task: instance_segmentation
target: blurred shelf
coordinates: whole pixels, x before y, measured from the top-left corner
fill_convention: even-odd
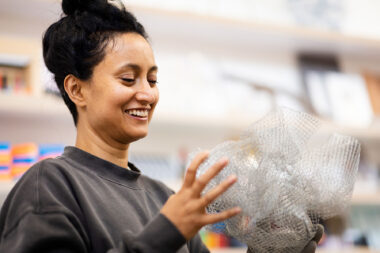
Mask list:
[[[380,207],[380,191],[377,191],[379,192],[368,194],[361,194],[363,193],[354,194],[351,201],[353,205],[379,205]]]
[[[261,46],[267,51],[279,50],[306,51],[334,53],[340,55],[353,55],[363,58],[380,59],[380,40],[372,39],[331,31],[294,25],[272,24],[268,22],[251,21],[242,17],[224,17],[215,13],[215,8],[210,8],[207,14],[164,8],[162,3],[154,3],[150,0],[148,4],[143,4],[136,1],[130,3],[126,2],[126,7],[133,12],[147,29],[153,42],[164,39],[175,44],[182,44],[187,47],[191,43],[196,44],[207,42],[215,47],[228,45],[232,46],[234,50],[247,53],[247,49],[251,50],[256,46]],[[34,35],[39,38],[46,25],[56,20],[62,12],[60,2],[56,0],[32,0],[28,1],[16,0],[6,2],[0,5],[9,22],[17,24],[15,32],[19,34],[31,34],[35,30]],[[26,8],[19,8],[21,4]]]
[[[0,53],[0,65],[5,66],[19,67],[22,68],[27,67],[27,66],[30,62],[30,57],[26,56],[16,55]]]
[[[359,138],[364,139],[379,140],[380,138],[380,127],[376,126],[371,126],[367,128],[354,128],[340,127],[341,130],[340,131],[341,133],[346,134]]]
[[[71,117],[67,108],[62,99],[51,94],[37,95],[2,93],[0,91],[0,116],[5,115],[22,116],[31,115],[37,118],[40,117],[51,117],[55,119],[63,117],[71,120]],[[178,132],[182,127],[185,128],[204,129],[202,130],[209,129],[214,130],[217,128],[227,130],[239,130],[249,125],[247,121],[245,124],[237,119],[231,119],[230,116],[228,120],[220,118],[212,118],[204,116],[197,116],[191,117],[188,115],[174,115],[164,114],[156,112],[152,120],[152,128],[173,126]]]
[[[177,131],[187,132],[188,130],[192,132],[205,132],[212,133],[216,131],[239,135],[239,133],[257,120],[259,118],[253,116],[248,120],[236,114],[229,114],[224,117],[214,118],[201,115],[195,115],[181,114],[177,115],[161,113],[157,110],[152,120],[152,127],[157,129],[170,128]],[[31,115],[35,118],[49,117],[53,119],[63,119],[71,121],[71,117],[67,108],[62,99],[51,94],[37,95],[2,93],[0,92],[0,117],[5,117],[1,115],[23,116]],[[330,132],[336,132],[353,136],[361,139],[380,140],[380,126],[378,125],[365,128],[344,127],[327,121],[325,131]]]
[[[193,43],[206,42],[211,43],[218,42],[214,46],[221,45],[225,46],[228,45],[233,46],[235,51],[242,51],[251,50],[257,46],[271,50],[277,50],[297,52],[304,51],[332,53],[340,55],[349,55],[374,59],[380,59],[380,41],[376,39],[369,39],[337,32],[313,28],[309,28],[300,26],[286,26],[279,24],[272,24],[219,16],[211,14],[200,14],[188,11],[171,10],[155,7],[148,7],[147,5],[134,3],[127,5],[129,10],[130,8],[146,27],[154,39],[163,36],[174,35],[178,44],[178,40],[192,38],[185,43]]]
[[[23,94],[1,93],[0,91],[0,112],[9,114],[32,115],[38,116],[51,115],[55,115],[59,116],[68,113],[67,109],[64,103],[61,98],[58,98],[52,95],[33,95]]]
[[[154,118],[153,116],[152,124],[158,124],[178,126],[182,127],[201,128],[206,131],[209,129],[213,131],[216,129],[223,129],[233,131],[241,131],[245,129],[258,118],[252,117],[252,121],[247,121],[246,119],[242,119],[242,117],[236,117],[239,115],[233,115],[229,114],[223,117],[215,117],[203,115],[171,114],[156,112]]]
[[[380,140],[380,125],[376,122],[370,126],[366,127],[353,127],[343,126],[333,122],[324,122],[323,131],[330,132],[336,132],[341,134],[348,135],[361,139],[378,140]]]

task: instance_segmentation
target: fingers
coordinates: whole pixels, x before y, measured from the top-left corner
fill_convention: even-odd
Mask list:
[[[223,158],[209,168],[203,175],[196,180],[193,187],[194,187],[194,194],[198,196],[199,195],[200,195],[202,191],[212,178],[216,176],[228,163],[228,159],[227,158]]]
[[[209,224],[213,224],[227,219],[232,217],[240,213],[241,212],[241,208],[237,207],[230,209],[222,212],[220,213],[208,215],[203,216],[202,221],[203,224],[205,225]]]
[[[207,150],[196,155],[194,159],[192,161],[187,171],[184,179],[183,188],[190,187],[192,186],[194,182],[196,177],[196,173],[197,169],[203,161],[207,158],[209,153]]]
[[[305,247],[301,253],[314,253],[316,249],[317,245],[317,244],[321,238],[323,234],[324,229],[322,225],[318,224],[316,226],[315,224],[316,232],[316,233],[314,237]]]
[[[310,241],[302,251],[301,253],[314,253],[316,249],[317,245],[317,243],[316,242],[312,240],[313,241]]]
[[[206,206],[212,202],[219,196],[223,193],[232,185],[237,181],[237,177],[235,175],[231,175],[230,177],[214,188],[205,194],[202,198],[201,204],[203,207]]]
[[[322,237],[323,235],[324,229],[322,225],[321,224],[317,224],[316,226],[315,224],[316,229],[316,233],[313,239],[314,241],[318,243]]]

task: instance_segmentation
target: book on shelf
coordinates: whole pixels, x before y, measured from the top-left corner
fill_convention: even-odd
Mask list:
[[[366,83],[366,86],[368,91],[371,104],[373,111],[376,116],[380,116],[380,75],[375,75],[368,72],[362,73]]]
[[[9,66],[1,66],[0,64],[0,92],[5,93],[28,93],[28,95],[31,91],[30,87],[27,85],[26,78],[27,74],[25,68]]]

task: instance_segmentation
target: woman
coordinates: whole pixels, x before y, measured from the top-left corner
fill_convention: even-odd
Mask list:
[[[187,171],[182,188],[175,194],[163,184],[142,175],[134,165],[128,162],[129,144],[147,135],[148,125],[159,98],[157,86],[157,66],[143,26],[119,4],[100,0],[62,0],[62,6],[65,16],[48,28],[43,39],[43,51],[45,63],[54,76],[61,94],[73,117],[77,130],[76,147],[66,147],[62,156],[37,163],[19,181],[9,195],[2,209],[0,219],[0,252],[166,252],[208,252],[197,234],[202,226],[224,220],[239,213],[240,209],[236,208],[217,214],[209,215],[205,213],[205,207],[238,180],[234,175],[201,197],[202,188],[229,162],[225,158],[215,164],[201,178],[195,179],[196,168],[207,158],[207,153],[200,153],[192,162]],[[308,247],[315,247],[314,241]]]

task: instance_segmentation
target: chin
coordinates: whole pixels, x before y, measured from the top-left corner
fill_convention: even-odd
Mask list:
[[[130,133],[127,137],[129,143],[137,141],[147,136],[148,134],[148,132],[146,131],[142,131],[137,133],[131,134]]]

